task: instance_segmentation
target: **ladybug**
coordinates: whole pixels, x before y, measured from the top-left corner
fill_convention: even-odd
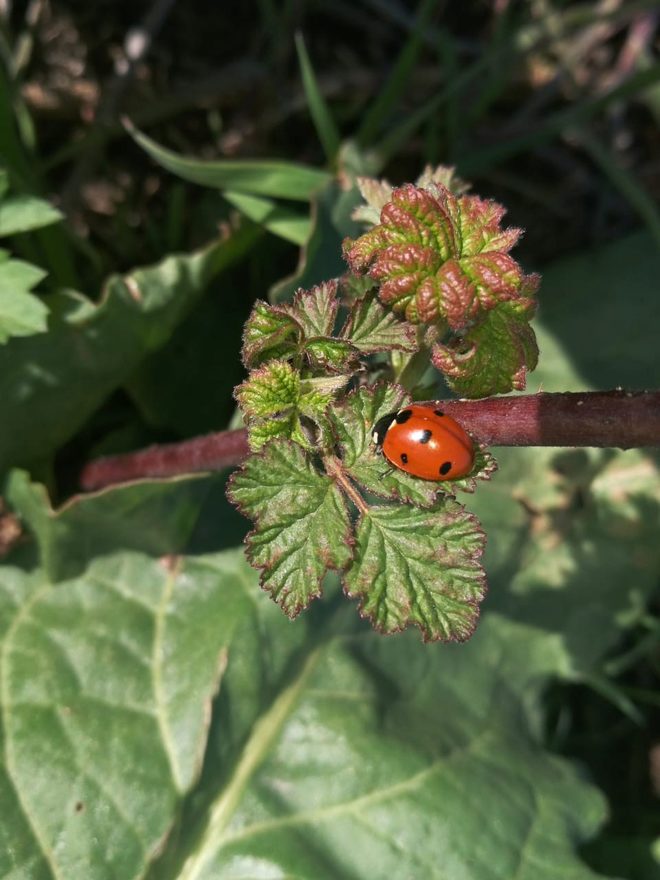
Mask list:
[[[373,427],[372,436],[377,452],[381,452],[390,464],[414,476],[427,480],[436,481],[453,480],[464,476],[471,471],[474,461],[474,446],[470,437],[455,420],[432,405],[413,404],[395,412],[387,414],[378,420]]]

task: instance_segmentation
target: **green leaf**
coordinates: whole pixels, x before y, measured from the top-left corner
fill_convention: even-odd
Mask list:
[[[316,338],[306,342],[304,351],[313,367],[334,372],[347,372],[356,368],[359,362],[359,354],[352,344],[344,340],[327,338]]]
[[[446,497],[433,508],[426,510],[405,506],[372,506],[360,518],[357,531],[354,563],[343,577],[348,596],[360,598],[360,612],[370,620],[378,631],[385,633],[397,632],[411,625],[419,626],[425,640],[466,640],[473,634],[479,615],[479,604],[486,592],[485,573],[479,561],[486,541],[477,519],[455,500]]]
[[[256,875],[327,880],[373,880],[377,878],[450,878],[454,880],[489,880],[514,877],[523,880],[596,880],[597,876],[580,859],[576,848],[606,820],[605,800],[576,767],[543,749],[525,721],[523,697],[511,689],[498,661],[507,651],[507,634],[494,625],[482,628],[466,646],[422,645],[404,636],[394,639],[343,633],[336,640],[317,630],[288,653],[290,674],[281,680],[282,649],[288,643],[287,632],[269,632],[267,644],[278,651],[275,672],[270,650],[264,657],[261,626],[246,626],[231,658],[222,687],[229,698],[219,706],[218,735],[205,778],[209,807],[192,834],[173,837],[171,857],[156,865],[148,880],[217,880]],[[253,712],[237,723],[237,708],[245,705],[247,693]]]
[[[95,880],[141,877],[172,827],[181,802],[199,775],[209,725],[211,701],[218,687],[235,627],[251,605],[244,589],[245,568],[236,552],[200,558],[155,560],[133,552],[100,557],[80,576],[54,587],[39,570],[29,573],[7,565],[0,569],[0,700],[2,713],[0,779],[3,832],[0,836],[0,873],[7,878],[85,877]]]
[[[332,480],[316,471],[305,454],[297,445],[274,439],[261,453],[251,455],[233,477],[228,494],[231,500],[256,523],[247,540],[247,556],[251,563],[262,570],[261,584],[290,617],[294,617],[314,599],[320,595],[323,577],[329,569],[343,569],[351,559],[351,526],[343,496]]]
[[[413,326],[397,318],[392,312],[388,311],[370,295],[354,302],[345,325],[340,334],[350,341],[352,345],[364,354],[371,354],[376,352],[397,350],[407,352],[413,352],[417,350],[416,332]]]
[[[310,233],[311,225],[310,217],[277,204],[274,200],[245,193],[228,190],[223,190],[223,197],[246,217],[262,226],[276,236],[300,246],[306,242]]]
[[[98,305],[72,292],[53,293],[49,298],[50,313],[48,333],[10,341],[0,349],[0,398],[3,402],[3,429],[0,433],[0,474],[11,466],[24,464],[49,454],[75,433],[111,391],[122,384],[146,355],[166,343],[177,325],[184,319],[211,279],[242,252],[240,231],[235,239],[231,238],[193,254],[170,256],[155,266],[138,269],[123,277],[113,276],[106,284]]]
[[[47,275],[44,271],[26,262],[10,258],[6,251],[0,251],[0,345],[12,337],[24,337],[45,331],[47,327],[48,307],[36,296],[29,291]]]
[[[11,337],[31,336],[36,333],[45,331],[47,327],[48,308],[36,296],[23,292],[12,294],[0,290],[0,344],[4,343]],[[3,270],[0,266],[0,275]]]
[[[288,314],[292,315],[302,327],[306,336],[310,337],[323,336],[332,336],[338,307],[337,292],[338,285],[336,280],[321,282],[309,290],[299,289],[290,304],[282,307]]]
[[[22,260],[11,258],[7,251],[0,250],[0,294],[10,294],[29,291],[45,278],[47,273],[40,268]]]
[[[15,470],[10,473],[3,490],[7,501],[37,539],[42,568],[51,582],[78,576],[93,558],[121,549],[145,552],[156,556],[181,552],[196,523],[200,508],[210,489],[208,478],[201,476],[184,476],[162,481],[133,483],[107,491],[74,497],[63,508],[53,509],[44,487],[31,482],[26,472]]]
[[[503,303],[487,313],[483,320],[460,338],[458,347],[440,344],[433,345],[432,360],[435,367],[442,372],[452,390],[465,397],[478,398],[525,388],[527,373],[537,367],[538,349],[534,332],[529,323],[535,309],[534,301],[520,301]]]
[[[244,329],[242,355],[244,364],[248,368],[255,366],[265,359],[284,357],[294,354],[298,349],[298,345],[303,333],[302,327],[294,316],[280,308],[276,308],[257,300]]]
[[[248,379],[236,389],[235,395],[247,419],[262,418],[279,415],[296,407],[300,396],[300,376],[286,360],[275,360],[268,363],[251,373]]]
[[[298,201],[309,201],[313,193],[330,181],[330,175],[326,172],[291,162],[267,160],[228,160],[208,161],[183,157],[164,148],[129,124],[125,123],[129,132],[134,139],[159,165],[185,180],[205,186],[260,196],[280,197]]]
[[[340,136],[327,103],[320,88],[316,77],[301,33],[295,33],[295,43],[306,99],[320,141],[328,161],[332,162],[338,153],[340,144]]]
[[[0,238],[44,227],[63,219],[63,215],[46,201],[27,194],[14,195],[4,198],[0,195]]]
[[[265,443],[276,437],[289,438],[306,448],[311,449],[314,445],[301,421],[302,415],[318,421],[335,395],[349,380],[344,376],[301,380],[299,373],[286,361],[277,360],[269,362],[251,373],[248,379],[234,391],[248,426],[250,447],[254,450],[260,449]]]

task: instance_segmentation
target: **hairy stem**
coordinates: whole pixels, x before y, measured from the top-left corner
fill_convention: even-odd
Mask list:
[[[605,392],[564,393],[543,393],[510,397],[495,397],[478,400],[449,400],[432,402],[459,421],[478,441],[489,446],[629,447],[660,447],[660,392],[630,392],[616,390]],[[185,473],[220,469],[237,465],[249,452],[244,429],[216,433],[175,444],[155,446],[133,453],[99,459],[86,465],[80,475],[81,489],[92,490],[135,479],[174,476]]]
[[[333,456],[325,456],[323,461],[326,471],[339,485],[350,499],[361,514],[365,516],[368,512],[368,507],[364,500],[344,472],[342,466],[341,461]]]

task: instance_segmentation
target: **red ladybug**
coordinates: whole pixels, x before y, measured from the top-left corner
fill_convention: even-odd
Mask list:
[[[474,461],[474,448],[471,438],[455,420],[432,405],[413,404],[393,413],[387,414],[377,421],[373,428],[372,436],[377,452],[381,452],[392,465],[412,475],[426,480],[439,481],[459,479],[471,471]]]

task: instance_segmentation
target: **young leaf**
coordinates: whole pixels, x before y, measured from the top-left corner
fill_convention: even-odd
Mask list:
[[[528,322],[534,311],[534,303],[530,300],[520,300],[515,302],[503,303],[488,313],[484,320],[466,333],[462,338],[466,351],[437,343],[433,348],[432,359],[435,366],[443,372],[448,383],[455,392],[467,397],[481,397],[525,388],[527,372],[535,368],[538,358],[538,351],[534,331]]]
[[[379,304],[375,298],[368,296],[354,302],[345,325],[341,331],[341,336],[350,341],[352,345],[364,354],[394,350],[413,352],[417,350],[417,341],[414,327],[398,318]]]
[[[342,570],[351,561],[353,540],[349,516],[342,494],[329,477],[318,473],[300,447],[288,441],[274,440],[260,453],[251,455],[231,479],[228,497],[256,523],[247,540],[247,555],[250,562],[262,570],[262,586],[290,617],[294,617],[314,599],[320,595],[322,578],[329,569]]]
[[[358,369],[359,361],[359,355],[357,350],[349,341],[324,337],[319,337],[308,341],[305,345],[304,351],[312,366],[332,372],[341,372]]]
[[[393,188],[387,181],[366,177],[358,177],[356,182],[365,204],[360,205],[352,212],[352,219],[373,226],[379,223],[382,208],[391,200]]]
[[[362,516],[358,525],[354,563],[344,576],[346,591],[350,597],[360,597],[360,612],[371,620],[375,628],[384,633],[393,633],[412,625],[419,626],[425,640],[466,640],[474,631],[478,617],[478,604],[485,596],[485,574],[479,561],[485,544],[485,537],[476,519],[453,499],[446,497],[432,509],[422,510],[407,506],[373,506]]]
[[[243,337],[242,360],[247,369],[256,366],[263,360],[271,358],[282,358],[296,353],[302,334],[302,327],[294,317],[280,308],[273,307],[262,301],[257,301],[246,323]]]
[[[285,413],[296,407],[300,396],[300,376],[286,360],[275,360],[252,372],[249,378],[236,388],[235,395],[247,419],[256,418],[267,418]]]
[[[497,203],[466,195],[458,197],[439,182],[426,189],[409,185],[393,190],[391,201],[381,210],[381,222],[356,240],[344,242],[345,255],[353,272],[368,271],[371,278],[380,282],[379,298],[413,323],[432,323],[443,321],[456,330],[464,328],[485,311],[494,308],[499,302],[530,296],[538,284],[537,276],[526,276],[508,252],[518,239],[521,230],[499,228],[505,210]]]
[[[307,337],[326,336],[332,336],[338,307],[337,292],[338,283],[335,279],[315,286],[309,290],[299,289],[295,295],[291,304],[282,306],[283,310],[294,318],[302,327]]]

